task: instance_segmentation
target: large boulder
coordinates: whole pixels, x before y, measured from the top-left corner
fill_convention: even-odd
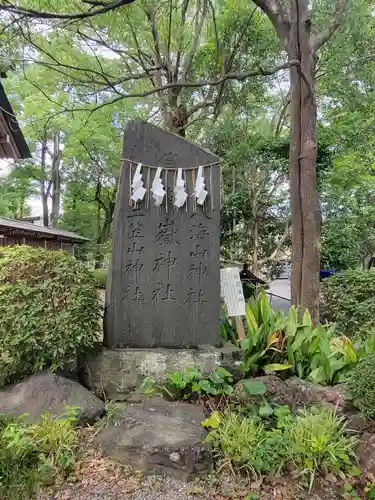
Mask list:
[[[170,403],[160,399],[154,399],[138,405],[123,404],[118,407],[114,416],[107,427],[96,438],[105,453],[117,461],[134,469],[150,474],[167,474],[185,480],[194,475],[198,475],[210,472],[213,465],[212,458],[209,446],[203,442],[205,433],[200,423],[205,417],[202,407],[184,403]]]
[[[49,411],[54,415],[58,415],[66,411],[67,406],[79,407],[77,416],[79,424],[91,423],[103,414],[105,410],[103,402],[78,383],[50,372],[46,371],[33,375],[20,383],[9,386],[4,389],[0,390],[0,414],[17,415],[27,413],[27,420],[30,422],[37,422],[44,413]]]

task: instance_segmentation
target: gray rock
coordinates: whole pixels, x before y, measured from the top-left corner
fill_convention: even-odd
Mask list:
[[[78,414],[78,424],[91,423],[103,414],[105,409],[103,402],[78,383],[58,375],[45,371],[32,376],[20,383],[12,385],[0,391],[0,414],[18,415],[26,413],[28,414],[27,420],[31,422],[37,422],[44,413],[49,411],[54,415],[58,415],[66,411],[66,406],[74,406],[79,407]]]
[[[300,379],[297,377],[292,377],[285,381],[287,387],[293,391],[296,403],[309,404],[313,404],[332,405],[343,411],[345,407],[349,405],[349,400],[347,396],[347,388],[345,384],[339,384],[335,386],[324,386]]]
[[[249,380],[263,382],[265,386],[266,390],[265,397],[277,397],[280,402],[287,404],[291,404],[290,398],[287,394],[287,388],[285,382],[276,376],[270,375],[265,375],[267,376],[254,377],[250,379],[245,379],[241,380],[236,384],[235,389],[235,393],[238,397],[244,401],[249,401],[255,398],[247,393],[244,388],[244,384]]]
[[[231,347],[216,348],[212,346],[203,346],[197,349],[112,349],[104,349],[88,353],[80,359],[80,381],[99,397],[119,401],[127,400],[139,387],[144,378],[148,376],[154,379],[157,383],[161,384],[165,383],[168,372],[185,371],[189,367],[197,367],[204,373],[209,373],[221,365],[230,371],[235,373],[236,367],[235,363],[238,358],[238,350],[235,346]]]
[[[356,452],[358,459],[359,465],[362,473],[364,474],[368,473],[375,474],[375,434],[365,433],[362,437],[357,447]]]
[[[121,405],[107,427],[96,438],[105,453],[121,463],[148,474],[167,474],[182,480],[186,480],[193,475],[205,474],[212,470],[213,463],[209,446],[202,441],[206,433],[199,423],[206,417],[201,407],[185,403],[170,403],[157,399],[138,405]]]
[[[346,395],[346,385],[342,384],[332,387],[315,384],[297,377],[292,377],[284,381],[279,377],[272,375],[265,375],[267,376],[256,377],[251,380],[261,381],[265,384],[266,390],[266,396],[281,404],[286,404],[295,409],[307,405],[321,405],[334,407],[341,411],[343,411],[350,407],[349,401]],[[235,389],[236,394],[241,398],[249,401],[252,397],[245,393],[243,386],[245,379],[238,382]]]

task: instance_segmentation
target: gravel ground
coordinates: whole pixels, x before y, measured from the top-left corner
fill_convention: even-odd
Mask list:
[[[35,500],[226,500],[230,499],[243,500],[253,499],[262,500],[336,500],[343,499],[342,492],[342,487],[329,481],[316,482],[315,492],[310,494],[300,488],[296,479],[289,475],[284,476],[274,480],[273,484],[263,484],[261,480],[251,482],[235,478],[231,475],[221,475],[219,479],[214,476],[205,480],[187,483],[166,477],[154,476],[145,477],[140,474],[134,472],[129,468],[123,467],[106,457],[93,445],[92,432],[82,432],[82,441],[85,445],[81,453],[74,475],[51,487],[43,488],[38,494]],[[249,496],[252,491],[258,496]]]

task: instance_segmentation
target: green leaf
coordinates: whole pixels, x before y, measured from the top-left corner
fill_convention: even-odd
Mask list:
[[[216,410],[210,414],[210,416],[201,422],[201,425],[206,428],[214,428],[214,429],[218,428],[221,422],[221,415],[219,411]]]
[[[199,389],[200,391],[207,394],[212,395],[217,395],[218,393],[218,389],[212,384],[211,384],[209,380],[202,380],[198,383]]]
[[[290,337],[293,338],[297,332],[298,320],[296,308],[293,305],[289,310],[287,318],[286,325],[285,329],[286,337]]]
[[[244,380],[240,383],[246,393],[250,395],[263,395],[267,392],[266,387],[263,381],[257,380],[252,380],[248,379],[250,380]]]
[[[357,477],[361,475],[361,471],[358,467],[354,466],[352,466],[346,471],[349,476],[353,477]]]
[[[293,367],[293,365],[289,364],[281,364],[273,363],[275,364],[270,364],[266,365],[263,367],[265,371],[282,371],[287,370]]]
[[[273,409],[269,403],[265,400],[259,407],[258,412],[260,417],[265,418],[272,416],[274,412]]]

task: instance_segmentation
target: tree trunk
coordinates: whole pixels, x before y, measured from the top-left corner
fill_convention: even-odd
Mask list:
[[[167,112],[166,110],[163,114],[164,125],[167,130],[180,136],[185,137],[188,120],[185,106],[181,105],[177,106],[178,105],[171,107]]]
[[[253,163],[251,168],[250,191],[250,195],[252,199],[252,218],[253,216],[252,239],[253,243],[252,247],[252,272],[257,276],[258,270],[258,257],[259,235],[259,225],[258,202],[258,192],[257,188],[258,178],[257,166]]]
[[[320,257],[319,247],[320,229],[320,217],[319,202],[316,179],[316,157],[317,153],[316,138],[316,117],[317,111],[315,97],[315,55],[311,44],[310,25],[308,6],[308,0],[290,0],[291,25],[289,43],[289,59],[300,60],[302,65],[291,69],[291,94],[292,122],[290,156],[290,185],[292,216],[293,225],[292,230],[292,302],[303,311],[309,309],[314,325],[319,321],[319,279]]]
[[[49,221],[48,200],[48,194],[49,190],[46,186],[47,181],[46,178],[46,166],[47,144],[47,135],[46,132],[42,140],[41,155],[41,191],[42,211],[43,225],[47,227],[49,226]]]
[[[51,227],[56,228],[58,224],[59,213],[61,193],[61,180],[60,169],[61,159],[60,140],[60,136],[59,132],[55,132],[53,136],[53,146],[52,169],[52,175],[51,179],[52,183],[52,199],[51,222]]]
[[[289,61],[300,61],[300,66],[293,65],[290,70],[291,90],[291,134],[289,174],[292,216],[292,302],[302,310],[309,309],[315,325],[319,319],[319,281],[320,259],[320,228],[321,220],[316,179],[316,158],[317,154],[316,135],[316,117],[317,113],[315,89],[315,81],[316,51],[327,43],[340,25],[345,11],[346,0],[338,0],[334,1],[334,11],[330,20],[321,32],[311,36],[311,20],[309,16],[309,0],[289,0],[289,9],[279,0],[253,0],[269,18],[274,27],[283,46],[287,50]]]

